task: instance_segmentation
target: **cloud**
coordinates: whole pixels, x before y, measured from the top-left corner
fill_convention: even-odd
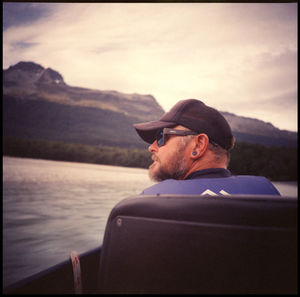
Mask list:
[[[4,31],[10,27],[15,26],[19,26],[33,23],[37,20],[51,15],[52,11],[57,8],[59,4],[50,3],[44,4],[46,3],[24,3],[20,2],[16,3],[12,2],[3,2],[3,29]]]
[[[39,3],[46,10],[32,18],[32,22],[26,21],[21,27],[12,25],[3,32],[3,63],[5,68],[22,60],[30,60],[59,71],[68,84],[104,90],[115,90],[127,93],[153,94],[165,110],[170,109],[178,100],[186,98],[198,98],[221,110],[252,117],[257,116],[254,106],[258,106],[264,102],[265,114],[259,113],[260,119],[270,121],[270,112],[273,98],[283,98],[284,94],[296,92],[297,64],[297,3],[278,4],[274,3],[255,4],[209,3]],[[290,117],[291,121],[282,125],[276,109],[272,117],[279,127],[296,127],[294,116]],[[290,100],[291,108],[295,107],[295,102]]]

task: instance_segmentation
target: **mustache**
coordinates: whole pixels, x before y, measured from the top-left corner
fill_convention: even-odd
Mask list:
[[[159,161],[159,159],[156,155],[152,155],[152,160],[155,161]]]

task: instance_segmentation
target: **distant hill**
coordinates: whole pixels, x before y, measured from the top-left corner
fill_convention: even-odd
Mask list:
[[[31,138],[71,142],[96,145],[105,145],[127,147],[138,147],[143,148],[147,145],[138,137],[132,125],[134,123],[157,119],[165,112],[151,95],[125,94],[114,91],[101,91],[69,86],[64,81],[62,76],[57,72],[49,68],[46,69],[39,65],[31,62],[21,62],[3,71],[3,130],[4,136],[10,137]]]
[[[285,130],[281,130],[275,127],[270,123],[265,122],[261,120],[239,116],[231,113],[226,112],[222,112],[222,113],[229,123],[235,137],[239,141],[261,144],[267,146],[277,146],[296,147],[298,143],[298,133],[290,131]]]
[[[65,83],[62,75],[51,68],[45,68],[33,62],[21,62],[3,71],[3,137],[30,138],[98,145],[144,148],[146,144],[138,137],[132,125],[134,123],[155,120],[161,117],[164,111],[152,95],[126,94],[115,91],[103,91],[70,86]],[[278,129],[271,124],[259,120],[239,116],[226,112],[222,112],[231,126],[237,141],[241,141],[278,146],[297,146],[297,133]]]

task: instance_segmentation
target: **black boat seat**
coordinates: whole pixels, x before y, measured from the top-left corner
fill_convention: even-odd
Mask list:
[[[125,199],[116,205],[111,212],[105,231],[100,260],[98,282],[98,293],[108,294],[117,293],[133,294],[137,293],[168,294],[213,294],[258,293],[293,294],[297,292],[297,198],[261,196],[249,197],[245,196],[215,197],[207,197],[195,195],[162,195],[158,196],[139,196]]]

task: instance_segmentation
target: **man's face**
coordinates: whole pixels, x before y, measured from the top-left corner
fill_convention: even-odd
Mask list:
[[[188,168],[185,155],[186,155],[186,146],[181,136],[168,136],[166,143],[162,146],[158,148],[157,141],[154,141],[149,147],[149,151],[153,154],[152,159],[154,162],[150,165],[149,170],[149,176],[151,180],[157,181],[161,181],[167,179],[183,179],[187,172]],[[177,129],[185,130],[183,126],[178,126],[173,128]]]

